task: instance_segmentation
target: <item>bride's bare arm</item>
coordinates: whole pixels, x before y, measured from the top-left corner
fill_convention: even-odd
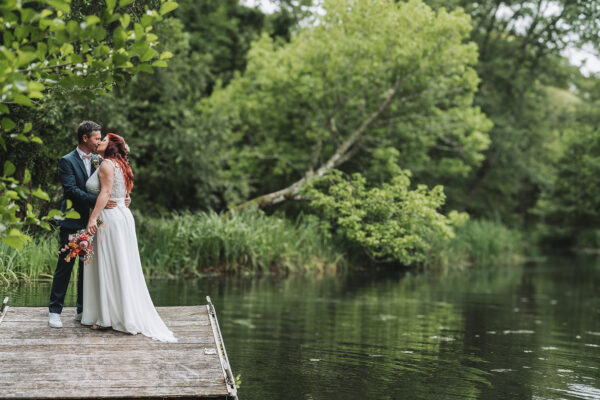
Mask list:
[[[100,213],[106,206],[109,201],[111,193],[114,178],[115,170],[114,166],[108,162],[103,162],[99,168],[98,174],[101,189],[95,204],[95,206],[90,216],[88,223],[88,232],[91,234],[95,234],[98,228],[97,224],[97,220]]]

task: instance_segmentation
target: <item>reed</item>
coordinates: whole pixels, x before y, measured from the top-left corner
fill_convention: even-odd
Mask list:
[[[154,278],[169,278],[195,276],[210,273],[227,273],[231,272],[254,273],[267,271],[296,272],[323,271],[340,267],[344,261],[342,255],[333,245],[330,238],[318,219],[312,216],[302,216],[293,221],[275,216],[268,216],[256,210],[239,214],[234,213],[228,217],[212,212],[206,213],[187,213],[175,214],[165,218],[152,218],[136,213],[136,225],[140,255],[145,275]],[[0,284],[9,284],[20,281],[28,281],[52,278],[58,255],[58,233],[37,235],[21,252],[0,243]]]
[[[494,266],[518,263],[523,261],[524,242],[522,234],[518,231],[509,228],[498,222],[483,220],[469,220],[463,226],[456,228],[456,237],[443,245],[438,247],[432,252],[427,264],[431,267],[451,268],[463,268],[469,266]]]
[[[22,250],[18,251],[0,241],[0,283],[5,285],[23,281],[51,279],[57,261],[58,253],[58,235],[48,234],[34,236],[34,240],[24,246]]]
[[[303,215],[294,220],[277,216],[269,216],[257,210],[223,216],[214,212],[181,213],[162,218],[149,217],[135,213],[139,249],[145,276],[152,278],[178,278],[220,273],[252,274],[262,272],[321,272],[345,267],[353,260],[343,252],[353,255],[353,249],[344,249],[342,244],[337,243],[323,223],[313,216]],[[521,261],[523,249],[523,239],[520,233],[495,222],[482,220],[472,220],[456,230],[456,237],[450,241],[439,245],[432,250],[425,266],[433,268],[453,269],[475,266],[510,264]],[[58,255],[58,233],[35,235],[33,241],[24,247],[22,251],[16,251],[0,242],[0,286],[20,281],[29,281],[52,278]]]
[[[268,216],[257,210],[241,213],[234,213],[225,217],[214,212],[176,214],[166,218],[150,218],[136,214],[136,221],[140,252],[147,276],[185,276],[216,272],[234,272],[255,273],[261,271],[282,271],[286,272],[319,271],[341,265],[342,257],[333,245],[319,220],[312,216],[302,216],[293,221],[275,216]]]

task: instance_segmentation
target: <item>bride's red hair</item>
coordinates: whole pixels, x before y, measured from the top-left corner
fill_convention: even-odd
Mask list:
[[[128,160],[128,148],[124,139],[120,136],[113,133],[107,133],[108,140],[108,144],[104,154],[104,159],[110,159],[118,163],[124,175],[127,192],[129,194],[133,186],[133,180],[134,176]]]

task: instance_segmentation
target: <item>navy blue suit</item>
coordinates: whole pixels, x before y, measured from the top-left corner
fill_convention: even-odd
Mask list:
[[[85,185],[89,177],[83,161],[76,150],[60,158],[58,169],[59,177],[62,184],[64,194],[60,209],[65,212],[67,200],[71,200],[73,209],[80,214],[80,219],[65,219],[58,222],[60,229],[60,248],[64,247],[68,242],[69,235],[87,227],[91,209],[95,206],[97,195],[87,193]],[[75,259],[65,262],[66,253],[59,253],[58,261],[53,280],[49,305],[49,312],[61,314]],[[78,313],[82,312],[83,306],[83,263],[80,259],[77,284],[77,300],[76,304]],[[97,156],[93,156],[91,163],[91,173],[94,172],[95,159],[98,166],[102,160]]]

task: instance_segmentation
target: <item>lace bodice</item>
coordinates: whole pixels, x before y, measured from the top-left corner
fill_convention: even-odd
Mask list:
[[[107,159],[102,162],[107,162],[115,168],[115,172],[111,194],[111,199],[114,200],[125,199],[127,193],[124,176],[119,164],[111,160]],[[86,182],[86,189],[89,193],[98,194],[100,193],[100,183],[98,175],[99,168],[95,170],[95,171]]]

